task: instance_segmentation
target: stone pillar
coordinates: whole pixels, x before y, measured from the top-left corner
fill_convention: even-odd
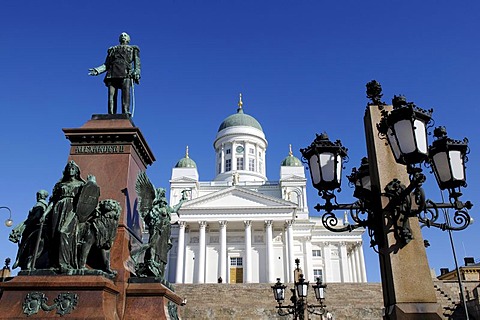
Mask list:
[[[405,185],[409,185],[409,178],[405,166],[396,163],[389,145],[378,134],[377,124],[381,122],[382,112],[393,110],[393,106],[375,106],[371,105],[367,107],[364,119],[372,193],[372,203],[376,224],[374,228],[375,238],[378,243],[380,265],[385,311],[384,319],[393,320],[407,319],[412,320],[432,320],[442,319],[440,305],[437,301],[420,227],[416,217],[407,218],[406,223],[409,227],[413,238],[408,244],[403,243],[397,235],[392,222],[384,218],[393,216],[392,210],[388,208],[389,198],[383,195],[385,188],[393,179],[397,179]]]
[[[293,225],[294,221],[292,220],[290,220],[286,221],[287,236],[288,256],[287,262],[288,264],[287,270],[289,271],[288,274],[288,278],[289,282],[293,282],[294,281],[293,276],[293,271],[295,267],[294,257],[293,234]]]
[[[354,282],[349,277],[347,249],[346,244],[345,242],[340,242],[339,245],[340,260],[341,272],[342,281],[345,282]]]
[[[197,280],[198,278],[198,283],[205,283],[205,267],[206,245],[206,225],[207,225],[206,221],[200,221],[199,224],[199,248],[198,269]]]
[[[350,279],[353,279],[353,274],[354,270],[353,263],[353,249],[354,248],[350,247],[348,258],[349,268],[349,273]]]
[[[306,236],[304,239],[304,268],[303,272],[304,274],[304,278],[310,280],[312,283],[316,281],[314,278],[313,271],[312,251],[311,236]]]
[[[358,267],[356,259],[356,249],[354,245],[352,248],[351,254],[352,266],[352,282],[359,282],[358,279]]]
[[[324,266],[324,282],[332,282],[333,280],[332,263],[331,252],[330,243],[326,241],[323,245]]]
[[[244,269],[245,277],[244,282],[247,283],[251,283],[252,281],[252,248],[251,227],[251,221],[244,221],[245,229],[245,271]]]
[[[226,284],[227,281],[227,231],[227,221],[219,221],[220,229],[220,248],[219,275]]]
[[[362,279],[362,282],[367,282],[367,278],[366,269],[365,263],[363,250],[363,246],[362,242],[360,242],[358,247],[360,259],[360,263]]]
[[[363,282],[362,277],[361,267],[359,253],[359,245],[357,244],[355,248],[355,260],[357,267],[357,282]]]
[[[184,269],[184,262],[185,240],[185,233],[186,223],[183,221],[179,221],[179,227],[178,242],[177,255],[176,276],[175,284],[176,283],[183,283]]]
[[[267,220],[269,221],[265,221],[265,229],[266,245],[267,267],[267,280],[270,284],[275,282],[274,275],[274,265],[273,261],[274,256],[273,243],[273,221],[271,220]]]
[[[220,173],[226,172],[225,171],[225,147],[223,143],[222,142],[221,151],[221,164]]]

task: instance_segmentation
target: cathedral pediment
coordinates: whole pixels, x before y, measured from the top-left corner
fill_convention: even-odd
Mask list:
[[[296,209],[296,205],[294,203],[266,195],[244,188],[236,186],[233,186],[226,189],[217,191],[209,194],[184,203],[180,211],[185,212],[191,210],[198,210],[205,209],[214,210],[223,209],[221,210],[230,209],[281,209],[289,211]]]
[[[306,178],[301,176],[295,175],[289,175],[289,176],[282,178],[281,181],[302,181],[306,180]]]
[[[198,180],[193,178],[191,178],[187,176],[180,176],[182,177],[175,178],[170,180],[170,183],[175,182],[175,183],[178,182],[196,182],[194,183],[198,182]]]

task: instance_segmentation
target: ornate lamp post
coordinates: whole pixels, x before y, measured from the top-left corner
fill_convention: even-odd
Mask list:
[[[278,314],[281,316],[293,315],[293,318],[303,320],[307,313],[319,315],[324,315],[326,312],[326,305],[324,304],[325,296],[325,289],[327,285],[321,282],[320,278],[317,278],[317,282],[311,287],[314,289],[316,299],[318,303],[317,305],[307,303],[307,299],[309,284],[309,282],[304,279],[303,274],[299,274],[300,270],[299,266],[300,260],[295,258],[295,262],[297,266],[293,274],[298,273],[298,280],[295,281],[293,289],[290,289],[291,293],[291,297],[290,300],[292,304],[288,305],[283,305],[285,298],[285,292],[286,286],[281,283],[279,278],[277,278],[277,283],[271,287],[273,291],[274,297],[278,304],[277,309]]]
[[[439,305],[437,304],[418,221],[429,227],[436,227],[442,230],[463,230],[472,222],[468,212],[473,203],[460,201],[460,188],[466,186],[465,166],[468,152],[468,140],[459,141],[448,138],[444,127],[435,128],[434,133],[436,139],[429,148],[427,138],[433,110],[422,110],[401,96],[395,96],[390,107],[381,102],[381,86],[375,80],[367,84],[367,95],[373,102],[367,106],[364,120],[368,154],[368,158],[363,158],[359,169],[354,168],[348,178],[351,184],[355,186],[354,197],[358,199],[354,203],[340,204],[336,201],[335,190],[340,191],[340,183],[343,160],[347,158],[347,150],[339,140],[332,142],[325,133],[317,136],[310,146],[300,150],[311,174],[312,183],[325,203],[314,206],[317,211],[323,210],[322,223],[331,232],[351,231],[360,227],[368,229],[372,247],[379,253],[385,308],[385,319],[440,319]],[[426,179],[420,164],[431,166],[440,190],[449,190],[449,202],[437,203],[426,198],[422,185]],[[437,221],[441,216],[438,209],[451,208],[455,210],[452,224],[447,220],[442,223]],[[348,210],[354,223],[341,223],[335,214],[336,210]]]
[[[5,226],[10,227],[13,225],[13,220],[11,218],[11,211],[9,207],[4,206],[0,206],[0,209],[7,209],[9,212],[9,217],[6,221],[5,219]]]

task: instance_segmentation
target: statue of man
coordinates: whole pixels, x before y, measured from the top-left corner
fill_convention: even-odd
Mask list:
[[[117,98],[119,88],[122,92],[121,96],[122,100],[122,113],[130,115],[130,90],[134,82],[139,84],[140,74],[140,65],[139,46],[130,45],[130,36],[124,32],[119,35],[120,44],[109,48],[107,52],[105,63],[98,67],[89,69],[89,75],[96,76],[102,73],[106,72],[104,82],[108,89],[108,114],[117,114]]]
[[[29,212],[26,220],[24,221],[13,229],[9,236],[9,240],[19,244],[16,260],[13,266],[13,269],[19,267],[23,270],[29,270],[34,269],[39,266],[34,265],[37,258],[42,256],[45,246],[43,234],[38,234],[43,232],[40,226],[40,219],[48,206],[47,199],[49,195],[46,190],[39,190],[36,194],[36,198],[37,202]]]

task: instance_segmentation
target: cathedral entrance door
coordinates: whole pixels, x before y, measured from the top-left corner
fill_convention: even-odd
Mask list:
[[[243,268],[241,267],[231,267],[230,270],[230,283],[243,283]]]
[[[243,261],[242,257],[231,257],[230,260],[230,283],[243,283]]]

